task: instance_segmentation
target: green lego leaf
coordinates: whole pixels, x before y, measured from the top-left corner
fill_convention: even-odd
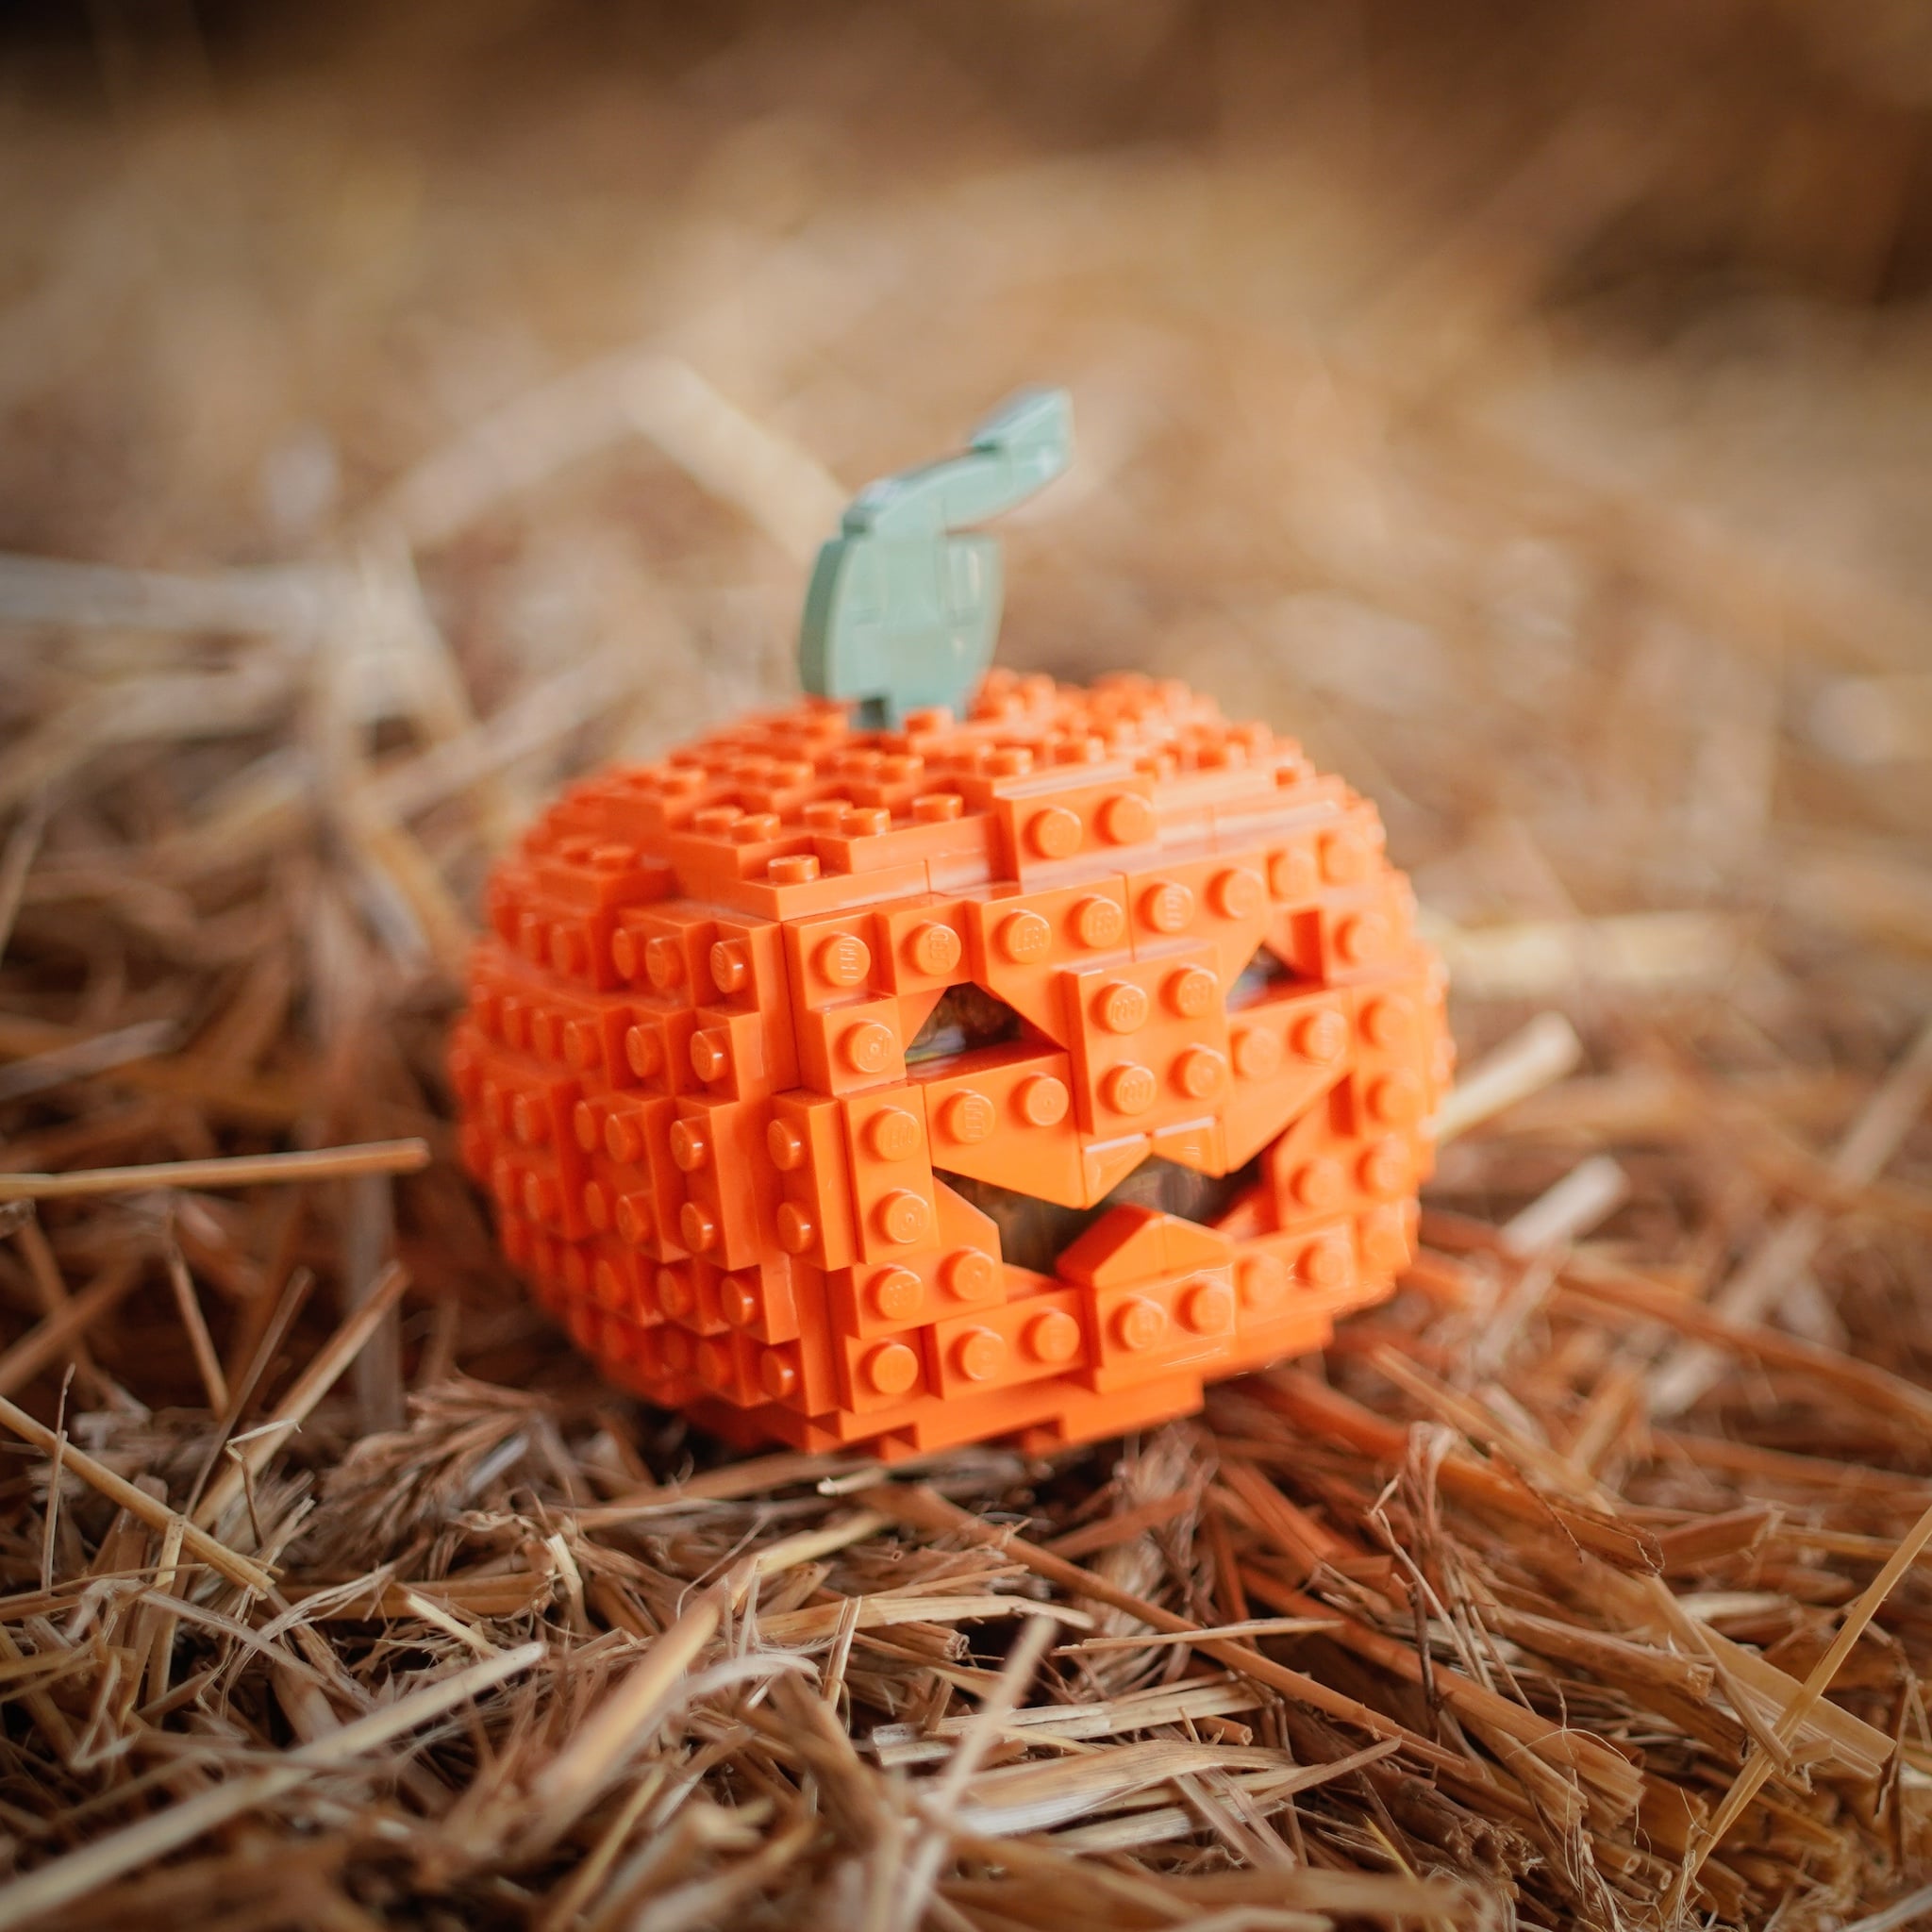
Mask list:
[[[1064,390],[1028,390],[1014,396],[977,427],[965,453],[870,483],[846,508],[840,535],[822,546],[808,591],[799,643],[801,681],[813,693],[859,703],[861,723],[894,726],[911,710],[940,706],[961,714],[991,662],[1002,610],[1003,581],[998,543],[989,537],[956,534],[1017,505],[1064,471],[1071,456],[1071,402]]]

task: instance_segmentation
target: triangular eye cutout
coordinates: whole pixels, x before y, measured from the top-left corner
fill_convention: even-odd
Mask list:
[[[1276,987],[1295,980],[1298,975],[1264,944],[1257,949],[1229,990],[1225,1005],[1230,1013],[1258,1002]]]
[[[966,1051],[1003,1043],[1023,1038],[1024,1021],[1016,1010],[977,985],[970,982],[946,989],[908,1047],[904,1058],[908,1065],[954,1056]]]

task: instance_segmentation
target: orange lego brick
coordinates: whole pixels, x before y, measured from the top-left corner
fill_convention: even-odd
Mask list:
[[[958,505],[995,508],[1063,459],[1064,404],[1032,396],[988,424],[971,451],[862,499],[821,558],[804,627],[802,704],[732,724],[647,767],[624,767],[574,784],[496,870],[449,1063],[463,1166],[490,1197],[504,1252],[541,1304],[620,1385],[743,1442],[869,1446],[887,1460],[1002,1434],[1040,1450],[1155,1423],[1198,1407],[1203,1382],[1324,1345],[1335,1321],[1387,1295],[1411,1255],[1433,1118],[1454,1071],[1441,966],[1415,935],[1414,904],[1374,807],[1261,724],[1229,720],[1179,681],[1117,674],[1083,690],[988,666],[990,540],[945,527]],[[992,492],[944,493],[960,464]],[[925,502],[915,538],[891,520]],[[959,587],[944,608],[923,587]]]

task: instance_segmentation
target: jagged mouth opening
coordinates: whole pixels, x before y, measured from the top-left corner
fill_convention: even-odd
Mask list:
[[[1259,1158],[1224,1176],[1210,1176],[1158,1158],[1149,1157],[1099,1203],[1088,1208],[1070,1207],[1021,1193],[985,1181],[948,1173],[941,1177],[969,1202],[991,1218],[999,1228],[1003,1260],[1041,1274],[1053,1274],[1060,1253],[1107,1212],[1120,1205],[1141,1206],[1208,1225],[1219,1220],[1259,1177]]]
[[[1003,1259],[1044,1275],[1054,1274],[1059,1254],[1112,1208],[1124,1204],[1144,1207],[1203,1224],[1217,1222],[1259,1177],[1259,1158],[1224,1176],[1210,1176],[1165,1159],[1149,1157],[1096,1205],[1081,1208],[1033,1196],[978,1178],[937,1170],[947,1184],[993,1221],[1000,1232]],[[1051,1044],[1013,1008],[974,983],[949,988],[907,1050],[908,1066],[928,1064],[978,1049],[1030,1039]],[[1252,969],[1258,984],[1272,981],[1279,970],[1271,962]]]

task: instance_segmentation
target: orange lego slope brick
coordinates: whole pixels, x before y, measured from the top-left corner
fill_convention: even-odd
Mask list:
[[[1388,862],[1374,808],[1259,724],[1233,724],[1178,683],[1119,675],[1084,690],[993,672],[960,722],[936,708],[867,731],[828,700],[735,724],[650,768],[615,771],[575,787],[498,870],[452,1061],[469,1169],[492,1196],[508,1254],[611,1378],[743,1441],[872,1444],[888,1457],[1004,1434],[1041,1446],[1100,1436],[1195,1407],[1203,1383],[1323,1344],[1337,1316],[1382,1298],[1408,1258],[1432,1115],[1453,1070],[1440,965],[1415,937],[1408,884]]]

